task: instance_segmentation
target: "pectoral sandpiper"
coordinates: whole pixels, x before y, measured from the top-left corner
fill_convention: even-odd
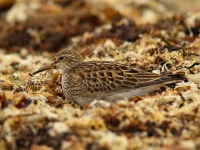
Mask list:
[[[70,100],[76,103],[81,106],[84,106],[96,99],[100,99],[108,101],[115,101],[120,99],[129,98],[135,95],[145,95],[154,90],[159,88],[164,85],[180,81],[186,78],[182,75],[177,74],[173,75],[160,75],[135,69],[128,65],[115,62],[107,61],[94,61],[84,62],[83,58],[79,55],[77,51],[73,50],[63,50],[57,54],[54,62],[34,72],[33,75],[43,71],[56,68],[61,69],[62,73],[62,86],[65,98]]]

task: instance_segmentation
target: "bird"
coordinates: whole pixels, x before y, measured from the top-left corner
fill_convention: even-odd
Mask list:
[[[43,71],[51,69],[60,69],[62,73],[62,78],[61,83],[65,98],[81,106],[85,106],[89,104],[95,100],[103,100],[113,102],[123,99],[129,99],[134,96],[144,96],[153,91],[159,88],[168,84],[179,82],[186,79],[183,74],[175,74],[161,75],[149,72],[134,68],[129,65],[112,61],[87,61],[86,63],[79,53],[75,50],[67,49],[63,49],[56,55],[53,62],[43,67],[32,73],[34,75]]]

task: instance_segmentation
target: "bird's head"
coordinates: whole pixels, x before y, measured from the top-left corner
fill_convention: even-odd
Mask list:
[[[43,67],[33,73],[32,75],[34,75],[40,72],[51,69],[61,69],[63,73],[67,71],[71,68],[78,65],[79,64],[83,63],[83,58],[79,55],[77,51],[73,50],[61,50],[56,56],[54,61],[50,64]]]

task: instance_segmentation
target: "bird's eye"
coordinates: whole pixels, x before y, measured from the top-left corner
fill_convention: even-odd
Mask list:
[[[65,57],[61,56],[60,55],[59,60],[64,60],[64,58]]]

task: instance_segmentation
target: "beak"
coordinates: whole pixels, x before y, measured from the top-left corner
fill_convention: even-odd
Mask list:
[[[32,76],[36,74],[46,70],[55,69],[56,67],[55,62],[53,62],[53,63],[45,66],[36,71],[31,74]]]

